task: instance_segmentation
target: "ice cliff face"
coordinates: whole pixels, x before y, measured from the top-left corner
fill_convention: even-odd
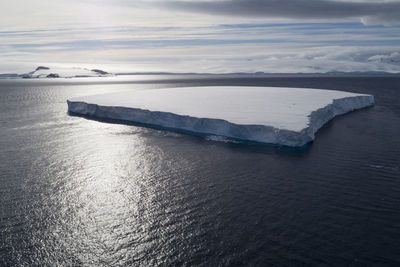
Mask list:
[[[373,96],[336,91],[294,88],[248,87],[192,87],[190,88],[180,88],[144,91],[128,92],[114,94],[93,96],[68,100],[68,109],[70,113],[97,118],[139,123],[151,126],[184,132],[206,135],[216,135],[238,140],[275,144],[295,147],[302,146],[314,140],[316,131],[334,117],[354,110],[370,106],[374,104]]]

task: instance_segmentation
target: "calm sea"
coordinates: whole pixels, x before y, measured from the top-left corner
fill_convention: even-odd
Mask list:
[[[272,266],[400,266],[400,77],[316,77],[204,76],[139,76],[97,79],[0,80],[0,266],[36,265],[151,266],[157,265],[182,266]],[[371,94],[375,96],[376,106],[335,118],[318,132],[315,142],[304,149],[290,149],[284,147],[218,142],[199,137],[128,125],[110,124],[67,115],[66,98],[109,92],[167,87],[207,85],[244,85],[324,88]]]

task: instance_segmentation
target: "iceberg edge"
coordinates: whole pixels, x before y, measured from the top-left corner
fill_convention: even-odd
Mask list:
[[[230,139],[253,142],[281,145],[293,147],[300,147],[305,145],[315,139],[315,133],[325,124],[335,117],[352,111],[374,105],[374,97],[371,95],[354,95],[356,96],[346,97],[335,99],[329,104],[312,112],[309,116],[309,121],[308,126],[300,131],[287,130],[265,125],[238,124],[232,123],[226,120],[213,118],[200,118],[184,115],[180,115],[169,112],[159,111],[152,111],[144,109],[129,107],[100,105],[77,100],[67,100],[69,114],[91,117],[98,119],[103,119],[142,124],[157,128],[200,135],[213,135],[222,136]]]

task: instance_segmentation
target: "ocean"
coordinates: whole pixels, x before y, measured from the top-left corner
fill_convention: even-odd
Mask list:
[[[139,75],[126,77],[34,80],[0,80],[0,266],[44,265],[127,266],[382,266],[400,266],[400,77],[325,76],[209,75]],[[210,85],[299,87],[333,89],[375,95],[375,106],[337,117],[319,130],[313,143],[300,149],[269,145],[261,145],[229,142],[136,126],[102,122],[68,115],[66,100],[72,97],[129,90],[148,90],[165,87],[206,86]]]

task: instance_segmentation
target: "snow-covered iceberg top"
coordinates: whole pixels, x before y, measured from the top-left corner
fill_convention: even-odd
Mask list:
[[[104,119],[134,122],[164,128],[199,134],[224,136],[233,139],[292,146],[302,146],[310,141],[314,140],[315,132],[333,117],[354,110],[374,105],[374,98],[370,95],[350,93],[341,91],[299,88],[215,86],[211,87],[195,87],[173,88],[122,92],[118,93],[81,97],[68,100],[68,109],[70,113]]]

